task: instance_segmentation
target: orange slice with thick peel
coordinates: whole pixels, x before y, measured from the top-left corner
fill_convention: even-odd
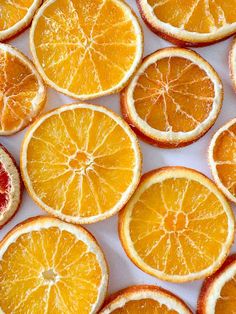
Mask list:
[[[0,43],[0,135],[10,135],[21,130],[31,123],[42,110],[46,100],[46,90],[43,81],[37,72],[30,60],[19,51],[9,45],[3,44]]]
[[[136,136],[125,122],[117,115],[104,107],[82,103],[67,105],[47,113],[35,122],[28,131],[23,142],[21,156],[21,168],[23,180],[29,193],[38,205],[49,213],[69,222],[78,223],[92,223],[106,218],[118,212],[126,203],[138,185],[141,173],[141,154]]]
[[[0,23],[0,41],[3,41],[12,37],[20,32],[27,27],[30,23],[36,11],[42,3],[42,0],[1,0],[0,12],[1,16]]]
[[[119,221],[119,230],[121,242],[129,258],[142,270],[160,279],[173,282],[185,282],[203,278],[215,272],[224,261],[233,243],[235,226],[233,213],[227,201],[215,184],[202,174],[192,169],[181,167],[167,167],[152,171],[144,175],[139,186],[130,200],[120,214]]]
[[[236,37],[233,41],[230,51],[229,60],[229,64],[231,77],[233,84],[233,86],[236,92]]]
[[[136,0],[138,4],[142,18],[143,18],[147,25],[153,32],[175,44],[185,46],[206,46],[225,39],[235,33],[236,33],[236,13],[235,8],[236,4],[236,0],[216,0],[212,1],[198,0]]]
[[[85,99],[95,98],[100,96],[117,92],[124,87],[136,69],[141,60],[143,48],[143,35],[137,19],[133,12],[125,2],[121,0],[49,0],[40,8],[35,17],[32,24],[30,36],[30,46],[36,66],[47,84],[59,91],[74,98]]]
[[[104,300],[107,291],[108,277],[108,271],[106,262],[103,254],[95,239],[84,228],[63,222],[59,219],[46,217],[32,218],[20,224],[9,232],[6,237],[0,242],[0,311],[3,313],[29,313],[33,314],[40,313],[74,313],[93,314],[97,312]]]
[[[197,314],[235,314],[236,304],[236,254],[229,256],[225,262],[219,270],[214,274],[206,279],[203,284],[199,297],[198,302]]]
[[[181,48],[166,48],[157,51],[145,58],[141,66],[130,83],[123,91],[121,97],[121,105],[124,117],[134,129],[141,138],[154,145],[170,148],[184,146],[190,144],[198,139],[205,134],[214,123],[221,109],[223,97],[223,89],[221,81],[218,75],[212,67],[203,58],[193,51]]]
[[[211,141],[209,148],[209,162],[215,182],[229,200],[236,203],[236,119],[233,119],[223,126],[216,132]]]
[[[157,286],[145,285],[138,286],[132,286],[128,288],[122,290],[118,292],[111,296],[104,308],[98,314],[136,314],[140,313],[145,314],[192,314],[192,312],[189,308],[180,298],[168,291]]]

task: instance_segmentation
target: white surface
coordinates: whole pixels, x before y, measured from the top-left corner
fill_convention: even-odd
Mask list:
[[[194,144],[182,149],[166,150],[153,147],[140,141],[144,158],[143,173],[158,167],[172,165],[180,165],[194,168],[204,173],[212,178],[207,161],[207,149],[211,138],[216,130],[230,119],[236,117],[236,95],[233,90],[229,75],[228,62],[228,53],[232,38],[221,43],[207,47],[195,49],[198,53],[209,61],[220,75],[223,81],[225,97],[222,111],[215,125],[204,137]],[[185,284],[174,284],[161,281],[144,273],[135,266],[132,263],[125,254],[120,244],[117,232],[117,215],[115,217],[87,227],[95,236],[101,245],[104,251],[108,261],[110,270],[110,278],[109,293],[114,292],[129,285],[136,284],[156,284],[168,289],[181,297],[195,310],[201,281],[197,281]],[[0,232],[0,239],[14,226],[28,217],[45,214],[43,211],[38,208],[30,198],[25,191],[21,208],[16,215]],[[140,18],[145,37],[145,55],[149,54],[160,48],[171,46],[171,44],[163,40],[148,30]],[[19,163],[19,157],[20,147],[25,131],[22,131],[16,135],[9,137],[1,137],[0,142],[7,147]],[[45,111],[59,106],[63,104],[75,102],[74,100],[48,88],[48,100]],[[29,50],[28,40],[29,32],[27,30],[15,39],[8,42],[18,48],[31,58]],[[90,102],[104,105],[119,113],[119,95],[115,95],[98,99]],[[126,0],[134,9],[138,13],[135,0]],[[236,246],[234,246],[232,252],[236,252]]]

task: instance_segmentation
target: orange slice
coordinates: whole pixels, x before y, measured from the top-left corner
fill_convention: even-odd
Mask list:
[[[230,51],[229,60],[229,61],[230,70],[231,78],[236,92],[236,37],[234,40]]]
[[[82,99],[88,99],[114,93],[122,89],[135,71],[141,60],[143,48],[143,35],[137,19],[132,11],[124,1],[118,0],[49,0],[40,8],[33,21],[30,36],[30,46],[36,66],[44,79],[48,84],[55,89],[72,97]]]
[[[42,80],[30,60],[15,48],[5,44],[0,44],[0,135],[10,135],[21,130],[31,123],[42,110],[46,100],[46,90]]]
[[[121,213],[119,220],[119,231],[122,244],[129,258],[142,270],[163,280],[174,282],[185,282],[206,277],[218,269],[226,258],[234,239],[234,215],[229,205],[223,195],[218,189],[213,182],[203,175],[195,170],[182,167],[169,167],[151,171],[144,175],[136,191]]]
[[[227,258],[227,259],[221,268],[214,274],[206,279],[203,284],[198,301],[198,305],[197,314],[234,314],[236,306],[236,255],[234,254]]]
[[[139,182],[141,169],[141,155],[137,139],[126,123],[117,115],[104,107],[81,103],[64,106],[46,114],[39,119],[35,123],[28,131],[23,142],[21,157],[21,164],[22,176],[29,193],[39,206],[51,214],[69,222],[78,223],[92,223],[106,218],[113,215],[121,209],[131,196]]]
[[[19,208],[21,202],[22,192],[22,187],[20,175],[18,168],[15,161],[11,155],[4,146],[0,144],[0,228],[6,224],[13,216]]]
[[[0,25],[0,41],[6,40],[20,32],[29,25],[36,11],[42,3],[42,0],[2,0],[0,9],[1,14]]]
[[[184,302],[179,298],[175,295],[168,291],[156,286],[146,285],[142,285],[138,286],[133,286],[122,290],[111,296],[110,301],[98,314],[135,314],[139,313],[146,314],[192,314],[192,312]]]
[[[235,33],[236,33],[236,13],[235,8],[236,4],[236,0],[216,0],[212,1],[198,0],[186,0],[182,1],[174,0],[136,0],[137,2],[142,16],[147,25],[151,30],[165,39],[179,45],[192,46],[204,46],[209,45],[224,39]]]
[[[226,196],[230,200],[236,203],[236,118],[230,121],[216,132],[211,141],[209,149],[209,162],[212,172],[215,181],[218,186]]]
[[[108,279],[108,272],[106,262],[103,254],[95,239],[84,228],[65,223],[58,219],[46,217],[37,217],[21,223],[16,227],[4,238],[0,244],[0,311],[3,313],[78,313],[89,314],[96,313],[102,304],[106,294]]]
[[[184,146],[190,144],[198,139],[205,134],[214,123],[221,109],[223,97],[223,89],[221,81],[218,75],[215,71],[204,59],[194,52],[183,48],[166,48],[157,51],[144,59],[143,63],[127,88],[122,92],[121,99],[121,104],[124,116],[137,133],[145,140],[154,145],[170,148]]]

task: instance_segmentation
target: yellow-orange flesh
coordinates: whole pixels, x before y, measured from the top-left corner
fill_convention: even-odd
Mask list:
[[[96,256],[89,248],[87,244],[66,230],[62,230],[57,227],[52,227],[34,231],[27,232],[19,236],[8,248],[0,261],[0,308],[5,313],[29,313],[33,314],[40,313],[64,314],[69,313],[91,313],[92,306],[97,302],[98,292],[102,279],[102,271]]]
[[[149,65],[140,76],[135,87],[133,94],[135,109],[140,118],[153,128],[160,131],[187,132],[194,130],[198,126],[208,117],[211,111],[215,95],[214,85],[205,71],[196,64],[189,60],[182,57],[173,56],[163,58]]]
[[[221,290],[220,294],[220,298],[217,300],[215,308],[215,314],[223,314],[221,313],[234,314],[235,312],[236,292],[236,276],[234,276],[231,280],[227,281]]]
[[[190,32],[205,33],[212,33],[218,29],[225,26],[236,22],[236,12],[235,8],[236,4],[236,0],[216,0],[212,1],[196,0],[184,0],[180,1],[176,0],[168,0],[164,1],[154,0],[147,0],[148,4],[153,7],[153,11],[157,18],[161,21],[170,25]]]

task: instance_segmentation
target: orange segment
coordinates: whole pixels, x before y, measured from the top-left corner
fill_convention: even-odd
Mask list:
[[[236,202],[236,119],[233,119],[224,126],[218,130],[212,139],[209,149],[209,158],[210,164],[214,178],[217,184],[224,193],[231,201]]]
[[[142,32],[134,14],[131,10],[123,1],[117,0],[81,0],[77,1],[71,0],[50,0],[41,7],[34,20],[31,31],[31,48],[37,67],[47,83],[56,89],[66,94],[77,98],[84,99],[92,98],[106,94],[115,92],[121,89],[133,73],[140,61],[142,54]]]
[[[234,218],[230,207],[218,189],[210,180],[194,170],[183,168],[168,167],[150,172],[144,176],[137,190],[120,215],[120,238],[126,252],[133,262],[143,270],[161,279],[176,282],[182,282],[202,278],[215,271],[222,263],[232,244],[234,233]]]
[[[37,121],[27,134],[24,141],[21,159],[22,175],[26,185],[32,197],[40,206],[54,215],[66,220],[77,223],[88,223],[107,218],[118,211],[130,197],[139,181],[141,168],[141,158],[136,137],[125,123],[113,113],[102,107],[85,104],[73,104],[50,112]]]

